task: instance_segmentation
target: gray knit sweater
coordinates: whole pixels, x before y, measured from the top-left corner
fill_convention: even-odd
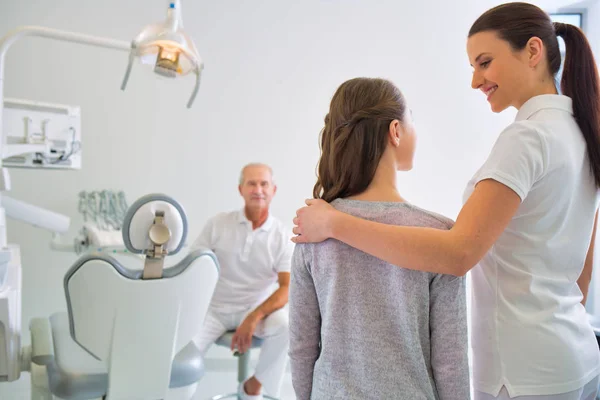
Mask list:
[[[297,245],[293,256],[290,295],[290,355],[293,385],[298,400],[373,399],[418,400],[422,399],[467,400],[471,398],[467,354],[467,327],[464,278],[423,272],[399,268],[331,238],[321,243]],[[343,212],[363,218],[389,224],[450,229],[452,220],[405,203],[371,202],[339,199],[331,204]]]

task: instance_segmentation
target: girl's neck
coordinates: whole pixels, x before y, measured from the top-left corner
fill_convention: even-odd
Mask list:
[[[373,179],[366,190],[359,194],[347,197],[348,199],[357,200],[379,202],[406,202],[400,195],[397,189],[396,172],[395,165],[380,163]]]

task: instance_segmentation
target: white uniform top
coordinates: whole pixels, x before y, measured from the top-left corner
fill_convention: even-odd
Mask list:
[[[239,211],[220,213],[208,220],[202,232],[193,244],[191,249],[206,248],[211,249],[217,257],[220,268],[219,279],[211,301],[211,307],[225,313],[241,312],[252,306],[256,306],[269,297],[272,293],[280,272],[290,272],[291,262],[294,246],[290,239],[292,235],[277,218],[269,216],[262,226],[253,231],[251,222],[247,219],[243,209]]]
[[[532,98],[521,107],[514,122],[501,133],[488,159],[470,182],[465,193],[465,202],[477,182],[491,178],[514,190],[522,200],[517,212],[499,238],[472,273],[472,341],[474,360],[474,388],[496,396],[504,384],[511,396],[556,394],[578,389],[600,373],[600,357],[595,337],[582,304],[582,294],[577,284],[591,240],[594,217],[598,202],[598,192],[591,171],[583,136],[573,116],[571,99],[561,95],[543,95]]]

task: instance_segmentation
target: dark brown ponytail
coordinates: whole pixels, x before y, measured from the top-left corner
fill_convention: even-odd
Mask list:
[[[587,149],[592,171],[598,186],[600,186],[600,85],[597,68],[591,48],[584,34],[577,26],[561,23],[553,23],[557,35],[563,38],[566,46],[566,51],[560,88],[562,93],[572,99],[574,116],[582,132],[587,144]]]

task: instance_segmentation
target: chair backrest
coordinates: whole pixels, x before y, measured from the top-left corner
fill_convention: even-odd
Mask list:
[[[72,337],[79,345],[96,358],[105,362],[107,367],[109,385],[107,395],[108,400],[160,399],[165,398],[169,387],[173,359],[177,353],[190,343],[200,329],[218,278],[218,262],[212,252],[199,250],[187,255],[183,260],[169,268],[164,268],[161,261],[159,274],[146,279],[144,269],[127,269],[115,258],[101,254],[90,254],[82,257],[68,272],[64,282]],[[178,242],[185,240],[185,232],[171,213],[182,212],[181,208],[162,207],[160,222],[164,222]],[[139,229],[146,229],[146,236],[158,214],[149,214],[147,218],[151,223],[142,223],[144,219],[138,220],[136,232],[129,232],[130,226],[124,224],[124,239],[132,251],[136,250],[125,234],[140,238]],[[148,249],[152,254],[139,261],[140,266],[150,258],[156,258],[156,243],[152,242]],[[166,242],[163,248],[180,250],[181,243]],[[158,200],[154,197],[144,203],[166,201],[164,196]],[[136,206],[145,209],[136,203],[132,207]],[[161,207],[154,204],[153,209]]]

